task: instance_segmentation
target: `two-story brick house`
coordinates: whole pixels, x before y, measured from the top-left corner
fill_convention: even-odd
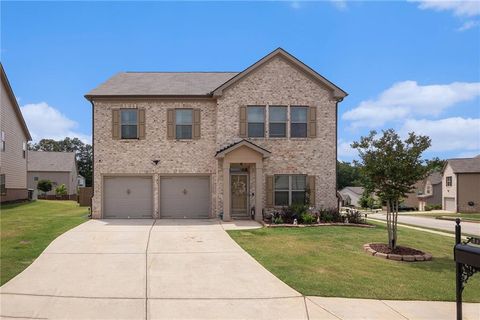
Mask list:
[[[285,51],[279,48],[241,72],[119,73],[86,95],[93,108],[94,175],[94,195],[92,201],[93,218],[121,217],[126,218],[206,218],[223,214],[224,219],[249,217],[253,211],[255,219],[260,220],[264,209],[308,200],[315,207],[336,207],[336,150],[337,104],[348,94]]]

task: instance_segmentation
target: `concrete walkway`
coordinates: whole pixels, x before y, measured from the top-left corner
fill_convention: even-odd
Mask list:
[[[455,221],[443,220],[426,217],[411,216],[405,215],[398,215],[398,223],[401,223],[413,225],[421,227],[431,228],[453,232],[455,231]],[[461,222],[462,234],[465,233],[475,235],[480,235],[480,223],[465,222]],[[382,213],[377,214],[368,214],[368,217],[382,220],[386,220],[386,214]]]
[[[237,245],[226,233],[224,229],[246,229],[260,226],[251,221],[241,221],[234,223],[222,223],[212,220],[91,220],[67,232],[53,241],[34,263],[23,272],[0,288],[1,318],[60,319],[453,319],[455,310],[453,303],[388,301],[311,297],[305,297],[282,282],[265,269]],[[464,304],[465,319],[478,319],[480,315],[480,304]]]

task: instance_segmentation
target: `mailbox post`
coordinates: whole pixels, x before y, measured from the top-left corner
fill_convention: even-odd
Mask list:
[[[466,242],[461,242],[461,232],[460,219],[456,218],[455,234],[454,258],[456,265],[456,306],[457,320],[462,320],[462,294],[466,283],[471,276],[480,270],[480,247],[475,245],[480,245],[480,238],[468,237]]]

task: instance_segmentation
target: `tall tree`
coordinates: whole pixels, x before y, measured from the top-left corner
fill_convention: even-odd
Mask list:
[[[358,166],[353,165],[349,162],[345,162],[337,161],[337,189],[340,190],[347,186],[361,186],[360,172]]]
[[[92,145],[83,143],[80,139],[67,137],[63,140],[43,139],[37,143],[28,145],[30,150],[39,151],[62,152],[75,152],[76,156],[77,166],[79,174],[85,177],[86,182],[86,186],[91,186],[92,181],[93,165],[92,156],[93,158],[92,149]]]
[[[391,249],[395,249],[397,244],[397,230],[398,208],[400,200],[406,196],[406,194],[413,191],[412,186],[419,180],[424,178],[428,174],[428,169],[421,158],[422,154],[431,144],[430,138],[426,136],[416,135],[412,131],[403,142],[393,129],[382,131],[382,136],[377,137],[377,131],[371,131],[369,135],[365,137],[361,137],[359,141],[352,144],[352,147],[358,150],[360,159],[360,169],[364,182],[364,186],[368,192],[375,192],[378,197],[387,202],[387,218],[388,244]]]
[[[426,165],[429,172],[442,171],[442,170],[444,166],[447,162],[447,160],[441,160],[440,158],[436,157],[433,158],[425,161],[425,165]]]

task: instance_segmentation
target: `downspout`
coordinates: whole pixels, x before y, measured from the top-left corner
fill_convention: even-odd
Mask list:
[[[95,138],[94,137],[95,133],[94,126],[94,105],[93,101],[87,98],[90,102],[92,106],[92,172],[91,183],[92,193],[92,197],[90,200],[90,218],[92,218],[93,212],[92,203],[93,205],[93,198],[92,200],[95,191],[94,188],[94,175],[95,165],[94,154],[95,150],[94,145]]]

